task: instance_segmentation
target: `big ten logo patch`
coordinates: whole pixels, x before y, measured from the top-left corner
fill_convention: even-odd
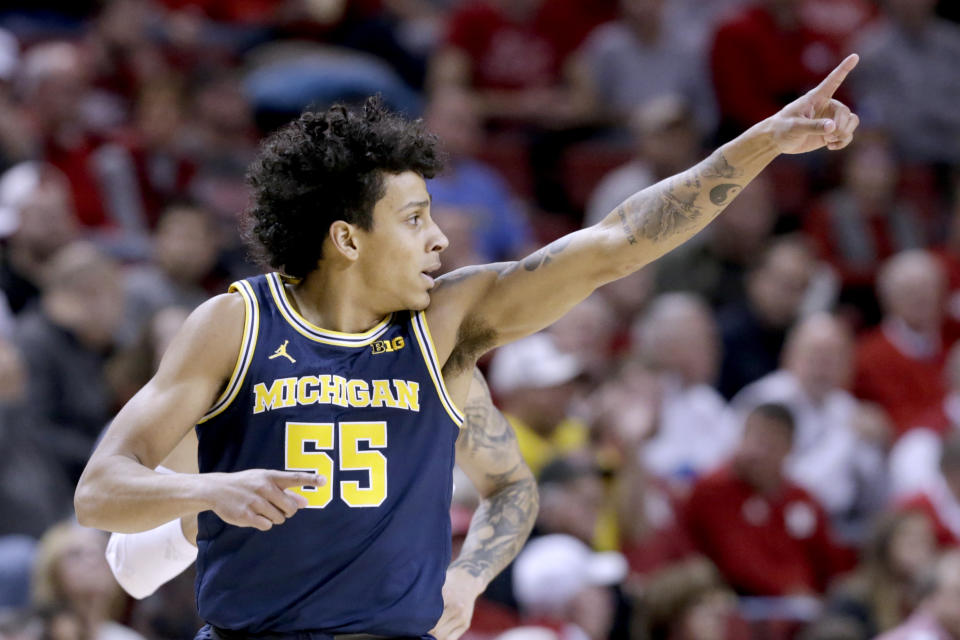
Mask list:
[[[372,353],[375,354],[389,353],[401,350],[405,345],[405,341],[402,336],[398,336],[390,340],[382,340],[376,341],[371,345]]]

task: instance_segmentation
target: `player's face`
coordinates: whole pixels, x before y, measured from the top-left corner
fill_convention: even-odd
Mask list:
[[[430,216],[430,199],[424,179],[413,171],[399,174],[386,174],[384,178],[385,194],[375,205],[373,214],[374,222],[371,231],[363,233],[362,260],[365,281],[369,283],[374,294],[384,306],[393,311],[404,309],[420,310],[426,308],[430,301],[429,291],[435,286],[431,274],[440,268],[440,253],[448,246],[448,240]]]

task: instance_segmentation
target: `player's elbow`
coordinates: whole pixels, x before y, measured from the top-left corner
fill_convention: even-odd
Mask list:
[[[74,511],[79,524],[86,527],[105,529],[103,520],[106,503],[104,490],[98,486],[95,476],[94,470],[88,467],[80,478],[74,494]]]
[[[633,233],[624,238],[624,230],[616,225],[611,216],[593,227],[593,255],[591,260],[587,261],[587,268],[592,270],[591,277],[599,287],[627,276],[643,267],[649,260],[646,252],[640,249],[640,242]]]
[[[77,486],[74,496],[74,510],[78,523],[83,526],[96,528],[96,513],[97,511],[94,498],[88,484],[82,478]]]

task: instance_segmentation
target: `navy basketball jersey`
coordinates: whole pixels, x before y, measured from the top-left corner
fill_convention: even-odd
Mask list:
[[[392,314],[364,334],[348,334],[323,330],[309,323],[293,308],[277,273],[237,282],[230,287],[242,296],[247,307],[243,346],[230,381],[216,403],[197,425],[200,472],[232,472],[254,468],[315,471],[328,479],[322,488],[296,488],[311,504],[267,532],[228,525],[211,511],[199,514],[197,599],[201,618],[218,627],[252,632],[305,630],[417,637],[431,630],[443,610],[441,590],[451,551],[449,514],[455,441],[463,418],[446,393],[424,314],[406,311]]]

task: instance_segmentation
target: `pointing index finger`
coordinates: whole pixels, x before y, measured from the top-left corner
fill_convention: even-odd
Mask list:
[[[846,58],[813,90],[813,94],[823,99],[830,99],[842,84],[850,71],[854,69],[860,60],[858,54],[851,54]]]
[[[277,487],[284,488],[302,486],[323,486],[326,482],[326,478],[318,474],[309,472],[294,472],[280,471],[274,476]]]

